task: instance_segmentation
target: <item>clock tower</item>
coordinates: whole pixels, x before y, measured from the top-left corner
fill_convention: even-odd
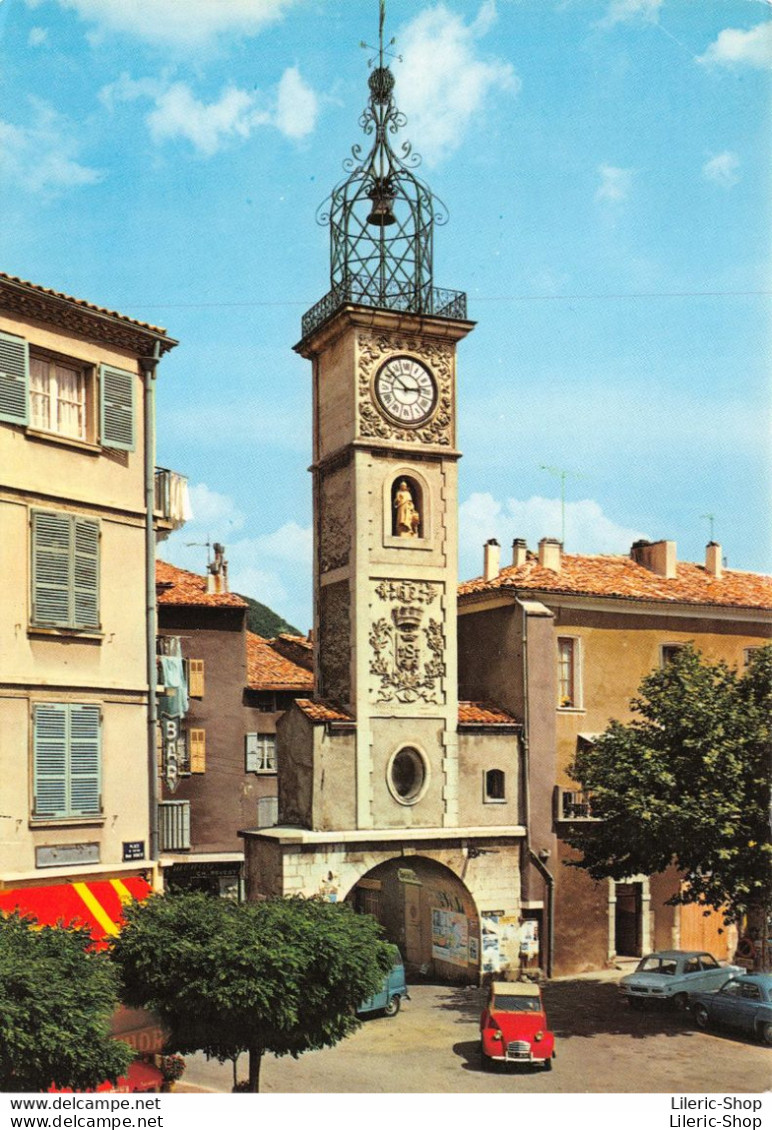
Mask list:
[[[408,143],[392,144],[404,121],[394,102],[395,79],[384,57],[382,2],[380,45],[369,76],[369,100],[359,123],[372,143],[365,157],[357,145],[345,165],[347,173],[317,214],[330,233],[331,285],[328,294],[304,315],[297,351],[313,365],[314,625],[315,698],[297,702],[279,723],[279,826],[245,833],[249,897],[273,893],[312,893],[349,900],[378,916],[415,966],[434,955],[442,971],[439,936],[465,937],[454,980],[477,978],[482,897],[514,923],[519,912],[519,855],[524,832],[521,821],[519,724],[504,712],[469,704],[459,725],[456,618],[458,514],[456,410],[457,345],[471,330],[464,293],[436,288],[433,276],[433,231],[446,221],[446,210],[415,171],[420,161]]]

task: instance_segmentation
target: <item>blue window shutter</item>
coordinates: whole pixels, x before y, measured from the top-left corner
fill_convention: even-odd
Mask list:
[[[33,812],[35,816],[61,817],[68,814],[67,781],[68,717],[68,706],[61,704],[45,704],[34,707],[33,743],[34,755],[34,799]]]
[[[99,562],[100,528],[97,521],[74,517],[74,545],[72,599],[73,617],[73,626],[81,628],[99,628]]]
[[[29,423],[29,358],[27,341],[19,337],[0,332],[0,420],[23,425]]]
[[[57,626],[70,626],[71,620],[70,606],[71,602],[70,591],[72,524],[70,515],[45,511],[32,511],[32,623],[36,625]]]
[[[131,451],[135,450],[136,442],[134,391],[137,377],[130,373],[103,364],[100,368],[101,388],[101,442],[103,446],[116,449]]]
[[[100,707],[96,705],[71,705],[69,709],[70,717],[70,732],[69,815],[98,815],[101,809],[100,792]]]

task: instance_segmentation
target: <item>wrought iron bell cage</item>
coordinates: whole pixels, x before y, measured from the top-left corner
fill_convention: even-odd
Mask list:
[[[348,173],[318,210],[317,222],[330,228],[331,290],[302,320],[304,337],[345,302],[393,310],[455,318],[466,318],[466,296],[460,292],[436,289],[433,285],[433,228],[448,221],[446,208],[414,171],[422,161],[407,140],[400,145],[398,154],[390,141],[407,122],[394,103],[394,75],[382,62],[371,71],[368,83],[371,97],[359,120],[363,132],[374,140],[366,155],[362,145],[355,145],[343,165]]]

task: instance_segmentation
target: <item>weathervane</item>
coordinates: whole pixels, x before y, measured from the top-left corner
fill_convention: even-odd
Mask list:
[[[318,210],[317,222],[330,228],[331,292],[302,319],[304,336],[345,302],[452,318],[466,318],[466,296],[454,291],[439,290],[433,287],[433,228],[448,221],[446,208],[414,171],[422,161],[406,140],[397,148],[391,139],[407,122],[393,100],[395,79],[387,60],[402,58],[388,49],[397,41],[393,38],[384,46],[385,0],[379,0],[379,32],[377,49],[366,43],[360,45],[378,53],[369,60],[369,101],[359,120],[362,131],[374,139],[368,151],[356,143],[343,164],[348,173]]]

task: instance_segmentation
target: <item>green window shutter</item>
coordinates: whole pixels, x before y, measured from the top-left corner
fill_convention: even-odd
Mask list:
[[[74,529],[73,597],[72,601],[73,615],[73,626],[81,628],[99,628],[99,556],[100,530],[98,521],[74,518]]]
[[[34,799],[33,812],[35,816],[61,817],[67,815],[67,756],[68,706],[59,704],[47,704],[34,707],[33,743],[34,757]]]
[[[26,339],[0,332],[0,419],[16,424],[27,424],[29,420],[29,365],[28,344]]]
[[[130,373],[104,365],[100,367],[101,387],[101,442],[104,447],[133,451],[136,445],[134,391],[137,377]]]
[[[70,626],[70,574],[72,523],[69,515],[45,511],[32,511],[32,622],[37,625],[56,626]]]
[[[70,719],[70,732],[69,815],[98,815],[101,809],[100,786],[100,708],[96,705],[73,705],[69,707]]]

